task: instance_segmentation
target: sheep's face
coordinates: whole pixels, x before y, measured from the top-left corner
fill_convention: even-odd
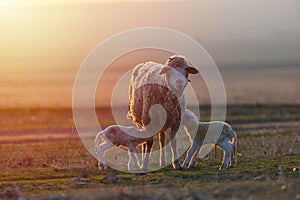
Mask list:
[[[189,83],[188,76],[190,74],[197,74],[199,71],[195,68],[190,65],[183,56],[178,55],[174,55],[169,58],[166,63],[166,66],[161,70],[160,74],[165,74],[168,82],[171,87],[175,89],[184,89],[187,85],[188,81]]]
[[[184,89],[187,85],[188,84],[188,80],[184,71],[179,71],[170,67],[166,66],[161,70],[160,74],[163,75],[165,75],[167,82],[173,89],[178,90]]]
[[[188,62],[184,56],[178,55],[174,55],[170,57],[169,57],[165,64],[170,67],[178,71],[179,72],[188,79],[188,75],[191,74],[196,74],[200,72],[195,68]]]

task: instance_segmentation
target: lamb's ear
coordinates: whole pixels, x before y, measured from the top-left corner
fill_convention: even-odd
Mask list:
[[[188,67],[187,66],[186,71],[191,74],[196,74],[200,72],[196,69],[197,68],[192,67]]]
[[[161,75],[167,73],[170,69],[170,68],[166,66],[162,68],[159,74]]]

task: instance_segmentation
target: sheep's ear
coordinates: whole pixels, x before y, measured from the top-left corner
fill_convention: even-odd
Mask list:
[[[170,69],[169,67],[163,67],[160,72],[159,74],[162,75],[162,74],[166,74]]]
[[[188,67],[187,66],[186,71],[191,74],[196,74],[200,72],[196,69],[197,68],[192,67]]]

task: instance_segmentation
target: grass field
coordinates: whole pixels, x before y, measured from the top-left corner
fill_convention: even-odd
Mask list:
[[[236,168],[232,168],[222,172],[216,171],[221,163],[221,151],[217,151],[217,159],[211,154],[206,158],[198,162],[194,169],[187,171],[175,171],[169,166],[163,169],[140,176],[133,174],[116,171],[112,169],[101,171],[97,168],[97,162],[85,149],[78,137],[73,121],[71,109],[2,109],[0,120],[0,154],[0,199],[153,199],[300,199],[300,105],[274,105],[270,106],[264,105],[243,105],[239,106],[228,106],[226,119],[238,134],[238,163]],[[104,121],[106,126],[114,122],[108,109],[97,109],[98,118]],[[204,106],[200,108],[203,120],[209,120],[210,108]],[[110,182],[107,177],[111,177]]]

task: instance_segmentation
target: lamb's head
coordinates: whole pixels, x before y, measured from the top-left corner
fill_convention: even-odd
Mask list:
[[[189,82],[188,77],[189,74],[196,74],[200,72],[196,69],[197,68],[192,67],[186,59],[185,57],[178,55],[174,55],[170,57],[169,57],[165,64],[160,73],[161,74],[165,75],[168,85],[173,89],[177,90],[181,90],[185,88]]]
[[[182,116],[181,124],[188,129],[192,129],[193,128],[199,124],[197,116],[191,111],[189,110],[185,110]]]

